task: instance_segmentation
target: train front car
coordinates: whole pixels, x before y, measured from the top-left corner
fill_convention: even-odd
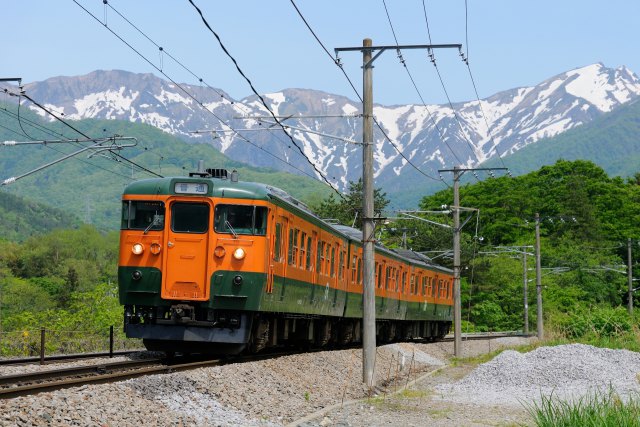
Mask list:
[[[210,170],[185,177],[151,179],[131,183],[123,193],[119,265],[119,299],[124,308],[124,327],[127,337],[141,338],[148,349],[172,352],[202,352],[231,354],[241,352],[249,342],[253,313],[259,309],[260,297],[266,282],[268,197],[263,185],[238,182],[235,173],[227,180],[226,171]]]

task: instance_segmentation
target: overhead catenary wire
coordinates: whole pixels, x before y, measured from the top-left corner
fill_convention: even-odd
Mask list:
[[[345,70],[340,60],[332,55],[321,41],[304,16],[296,4],[294,0],[289,0],[308,29],[312,34],[318,43],[340,70],[349,83],[360,102],[363,102],[363,99]],[[388,135],[382,127],[375,117],[372,119],[384,137],[409,165],[422,175],[432,180],[441,182],[448,187],[450,186],[442,179],[433,177],[420,169],[408,158],[404,154]]]
[[[434,67],[444,93],[447,100],[448,104],[459,127],[464,140],[465,140],[473,156],[476,157],[475,149],[473,145],[469,139],[465,131],[457,112],[453,106],[452,102],[440,71],[435,58],[435,55],[432,50],[429,54],[430,61],[431,61]],[[425,0],[423,0],[423,6],[425,21],[427,28],[427,34],[429,39],[429,43],[432,43],[431,35],[428,22],[428,17],[426,7]],[[477,175],[474,172],[474,176],[478,179]]]
[[[308,157],[282,124],[275,115],[262,96],[258,92],[251,81],[242,70],[236,60],[231,54],[226,47],[219,36],[210,25],[204,16],[200,8],[192,0],[188,0],[198,13],[206,28],[213,34],[224,53],[226,54],[233,63],[236,69],[248,84],[251,90],[257,97],[283,131],[302,155],[324,181],[342,198],[342,194],[338,192],[318,168]]]
[[[460,51],[460,55],[463,61],[466,65],[469,76],[472,83],[480,111],[485,123],[485,125],[493,147],[494,148],[503,167],[506,167],[503,156],[498,147],[498,144],[496,144],[488,122],[487,116],[484,111],[475,80],[470,66],[469,47],[468,24],[468,1],[465,0],[465,25],[466,55]]]
[[[459,164],[463,163],[445,138],[441,130],[430,111],[406,63],[406,60],[402,56],[400,49],[398,49],[398,54],[400,61],[404,68],[412,84],[428,114],[428,115],[441,139],[449,149]],[[395,32],[387,6],[385,0],[383,0],[384,7],[393,36],[397,46],[399,46],[399,42]]]
[[[217,89],[209,85],[203,78],[199,76],[175,57],[171,54],[163,47],[150,38],[147,34],[111,5],[107,0],[103,0],[105,7],[108,7],[112,10],[150,42],[157,47],[162,54],[166,55],[170,58],[182,68],[210,89],[217,93],[222,99],[227,99],[224,94]],[[106,13],[105,14],[105,26],[107,26]],[[232,105],[235,101],[228,99]]]
[[[35,105],[46,113],[50,115],[55,119],[74,131],[88,139],[92,139],[89,136],[55,114],[46,107],[45,107],[36,101],[28,95],[22,92],[19,96],[23,96]],[[162,177],[162,176],[148,169],[143,166],[136,163],[123,156],[118,153],[113,153],[116,157],[150,174],[158,177]],[[15,96],[19,95],[13,94]]]
[[[235,129],[214,112],[206,107],[203,102],[198,99],[181,84],[170,76],[161,68],[156,65],[137,49],[111,28],[101,22],[99,18],[92,13],[77,1],[72,0],[90,16],[104,27],[124,44],[141,58],[165,77],[188,97],[195,101],[196,104],[214,117],[223,125],[232,130]],[[243,141],[262,151],[268,155],[307,176],[313,179],[317,179],[316,177],[299,168],[253,142],[240,133],[234,131],[234,135]],[[152,41],[154,45],[159,46],[157,43]],[[130,21],[123,17],[124,20]],[[169,56],[173,59],[175,57]]]
[[[58,133],[23,117],[21,117],[16,114],[11,112],[5,108],[0,108],[0,111],[18,120],[24,121],[39,131],[54,136],[59,136],[66,138],[62,133]],[[74,158],[74,160],[81,162],[95,169],[99,169],[117,176],[123,177],[130,181],[130,177],[109,169],[80,158]],[[0,126],[20,136],[24,136],[30,139],[34,139],[24,132],[21,133],[1,125]],[[63,151],[45,144],[46,147],[51,150],[63,155],[68,155]],[[70,140],[69,142],[82,147],[77,140]],[[18,96],[13,94],[11,95]]]

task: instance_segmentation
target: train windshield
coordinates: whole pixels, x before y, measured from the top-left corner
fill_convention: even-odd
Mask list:
[[[214,221],[215,231],[218,233],[223,233],[249,235],[266,235],[267,212],[267,208],[262,206],[240,205],[220,204],[215,206]]]
[[[121,229],[148,230],[163,230],[164,226],[165,208],[163,202],[153,201],[123,201],[122,208],[122,214]]]

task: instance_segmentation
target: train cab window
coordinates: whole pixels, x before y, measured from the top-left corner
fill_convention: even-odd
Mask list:
[[[163,202],[153,201],[123,201],[122,208],[122,212],[121,229],[146,230],[164,230],[165,207]]]
[[[240,205],[232,205],[220,204],[215,207],[214,220],[215,231],[218,233],[228,233],[236,235],[266,235],[267,214],[268,210],[265,206]]]
[[[196,203],[174,203],[171,207],[171,228],[173,232],[188,233],[205,233],[209,227],[209,205]]]

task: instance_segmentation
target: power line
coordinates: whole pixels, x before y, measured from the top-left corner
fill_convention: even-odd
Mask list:
[[[433,51],[429,51],[429,57],[435,69],[442,88],[447,99],[449,107],[451,108],[454,117],[461,131],[463,138],[466,142],[470,149],[473,156],[476,157],[476,153],[472,143],[468,138],[456,111],[454,108],[442,76],[436,62],[435,55]],[[427,28],[427,32],[429,40],[431,44],[431,35],[428,22],[428,17],[425,4],[423,0],[423,6],[425,21]],[[474,172],[474,176],[478,179],[477,175]]]
[[[234,131],[234,136],[238,137],[243,141],[264,152],[268,155],[282,162],[292,168],[313,179],[318,179],[299,168],[293,165],[287,161],[268,151],[251,141],[243,135],[234,130],[234,128],[226,122],[213,111],[208,109],[203,102],[198,99],[180,84],[171,77],[161,68],[157,66],[112,29],[106,25],[106,19],[104,24],[93,14],[75,0],[72,0],[84,11],[102,25],[117,38],[141,58],[165,77],[190,98],[194,100],[196,104],[209,113],[223,125]],[[116,11],[121,17],[140,32],[142,31],[120,13]],[[160,48],[158,44],[150,39],[146,34],[141,33],[155,45]],[[186,69],[186,68],[172,56],[168,55],[171,58]]]
[[[342,64],[339,58],[332,55],[330,53],[318,37],[293,0],[289,0],[300,17],[319,44],[343,74],[349,83],[360,102],[363,102],[363,98],[359,93],[352,81],[344,69]],[[439,181],[449,187],[449,185],[441,179],[436,178],[426,173],[419,168],[409,159],[403,153],[389,137],[375,117],[373,117],[373,121],[382,133],[384,137],[405,160],[410,165],[418,172],[424,176],[435,181]]]
[[[66,138],[62,133],[58,133],[43,126],[33,121],[17,115],[4,108],[0,108],[0,111],[20,121],[21,120],[26,122],[36,129],[44,133],[54,136],[59,136]],[[109,169],[79,158],[72,158],[75,160],[90,166],[95,169],[99,169],[117,176],[123,177],[130,180],[130,177]],[[1,125],[0,126],[20,136],[25,136],[30,139],[34,139],[24,132],[22,133],[16,131]],[[44,145],[49,149],[63,155],[68,154],[64,152],[48,145]],[[74,143],[81,147],[83,146],[76,140],[69,140],[70,143]]]
[[[90,137],[70,124],[66,121],[59,117],[48,109],[24,93],[19,94],[21,95],[11,94],[14,96],[23,96],[30,101],[39,108],[66,126],[88,139],[92,139]],[[162,176],[136,163],[117,153],[111,153],[120,159],[150,174],[155,176],[162,177]]]
[[[441,139],[449,149],[458,162],[458,163],[462,164],[463,163],[452,148],[444,137],[443,133],[440,129],[437,123],[433,117],[421,93],[418,88],[416,83],[406,63],[406,60],[402,56],[401,51],[402,50],[398,49],[398,56],[400,61],[407,73],[419,97],[438,133]],[[390,16],[385,0],[383,0],[383,3],[390,27],[397,46],[399,44]]]
[[[502,154],[499,150],[498,146],[495,142],[491,129],[489,125],[487,117],[482,106],[476,84],[471,70],[469,58],[469,48],[468,25],[468,2],[469,1],[465,0],[465,29],[466,51],[466,55],[463,54],[462,50],[460,50],[460,55],[464,63],[466,64],[469,76],[472,83],[478,104],[480,110],[482,115],[491,141],[500,161],[505,168],[506,166],[502,157]]]
[[[200,77],[198,76],[190,69],[172,55],[165,49],[153,40],[145,33],[128,19],[108,2],[108,0],[103,0],[104,4],[111,9],[149,41],[157,47],[161,53],[166,55],[179,65],[186,71],[194,77],[199,80],[199,82],[204,84],[210,89],[216,92],[221,98],[226,99],[223,93],[211,86]],[[235,102],[229,98],[230,103],[232,104]],[[105,26],[107,26],[106,19],[105,15]]]
[[[216,32],[211,27],[201,11],[192,0],[188,0],[191,5],[195,8],[204,24],[207,28],[215,37],[224,53],[230,58],[239,73],[246,81],[254,94],[258,97],[262,104],[272,116],[278,125],[281,126],[283,131],[300,152],[302,155],[314,169],[323,180],[342,197],[342,196],[333,186],[318,168],[308,157],[294,139],[288,132],[272,111],[263,98],[257,91],[250,80],[242,70],[236,60],[227,49]]]

